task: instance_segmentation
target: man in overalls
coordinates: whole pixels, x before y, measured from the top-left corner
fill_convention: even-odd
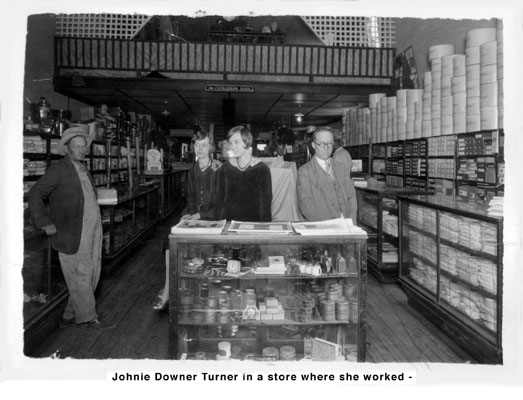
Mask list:
[[[84,132],[81,127],[72,127],[63,132],[58,151],[66,156],[52,165],[34,185],[28,194],[28,203],[33,222],[36,227],[45,231],[51,238],[51,246],[58,251],[61,266],[69,294],[69,300],[62,317],[61,326],[73,326],[91,329],[111,329],[115,326],[104,324],[98,319],[94,293],[100,277],[101,267],[102,229],[100,210],[97,203],[95,186],[84,162],[85,156],[88,152],[92,138]],[[49,199],[49,208],[43,202]]]

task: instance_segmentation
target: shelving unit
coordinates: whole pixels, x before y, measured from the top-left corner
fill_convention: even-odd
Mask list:
[[[404,186],[406,188],[416,189],[422,191],[426,190],[427,186],[427,139],[423,138],[424,139],[416,139],[405,141],[404,148],[404,177],[405,181]]]
[[[359,158],[360,148],[370,148],[368,162],[373,178],[380,181],[384,180],[391,186],[402,187],[421,191],[428,191],[438,195],[457,196],[481,204],[486,204],[494,196],[502,195],[504,191],[504,131],[500,129],[424,138],[411,139],[385,143],[351,146],[346,149]]]
[[[371,173],[374,178],[378,180],[386,180],[386,161],[387,149],[385,144],[373,144],[371,147]]]
[[[461,134],[457,136],[456,153],[456,192],[459,197],[480,203],[486,203],[494,196],[499,194],[504,184],[500,182],[499,171],[500,165],[504,165],[503,156],[503,146],[499,136],[503,136],[503,132],[495,130],[473,133]]]
[[[370,174],[370,170],[371,162],[371,145],[357,145],[355,146],[346,146],[345,149],[350,153],[352,160],[362,160],[362,173]]]
[[[140,238],[153,228],[156,222],[160,221],[160,208],[159,191],[158,187],[140,187],[132,190],[120,191],[118,194],[118,202],[114,205],[100,205],[104,230],[103,239],[103,255],[104,259],[103,272],[109,272],[119,259],[131,249],[138,244]]]
[[[185,198],[187,178],[187,171],[191,168],[191,164],[187,164],[186,166],[179,166],[175,169],[170,171],[166,171],[161,174],[155,175],[140,175],[139,178],[143,183],[152,182],[159,187],[160,212],[162,219],[164,219],[184,204]]]
[[[420,190],[415,190],[395,187],[381,183],[377,184],[369,184],[365,188],[357,187],[358,207],[357,225],[366,230],[369,236],[367,256],[369,273],[382,283],[393,283],[397,281],[399,269],[398,264],[398,196],[420,194]]]
[[[399,141],[395,142],[388,143],[386,148],[387,152],[386,165],[386,181],[388,185],[400,188],[404,186],[404,167],[405,163],[404,158],[404,141]]]
[[[502,297],[503,222],[501,218],[488,216],[484,206],[441,196],[413,196],[399,198],[400,210],[400,284],[407,294],[409,303],[420,311],[431,321],[438,326],[479,361],[484,363],[495,364],[502,362]]]
[[[218,235],[170,235],[170,261],[172,266],[170,276],[170,350],[172,358],[199,359],[204,351],[206,359],[215,359],[219,343],[226,341],[239,350],[238,359],[269,359],[263,350],[269,347],[280,349],[284,346],[293,346],[297,360],[311,353],[311,342],[327,341],[330,349],[337,348],[339,352],[338,360],[365,361],[366,301],[366,235],[353,236],[249,235],[227,234]],[[325,252],[332,257],[333,267],[330,272],[315,276],[298,273],[296,263],[317,262]],[[283,256],[287,267],[287,273],[278,275],[257,275],[248,269],[266,262],[268,256]],[[244,274],[238,277],[225,275],[229,259],[239,260]],[[196,274],[186,270],[187,263],[196,258],[204,263]],[[337,297],[340,301],[340,308],[333,308]],[[321,299],[330,299],[327,304]],[[343,293],[344,299],[338,297]]]

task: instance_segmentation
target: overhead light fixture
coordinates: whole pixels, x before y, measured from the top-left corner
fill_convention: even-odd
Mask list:
[[[167,101],[164,101],[164,110],[161,114],[166,117],[169,115],[170,115],[170,113],[167,109]]]
[[[294,114],[295,118],[296,116],[296,121],[299,123],[303,122],[302,121],[302,117],[304,117],[304,114],[301,113],[301,105],[298,105],[298,113]]]

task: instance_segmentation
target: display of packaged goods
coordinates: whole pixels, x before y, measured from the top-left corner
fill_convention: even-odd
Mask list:
[[[408,212],[408,224],[418,229],[423,230],[434,235],[436,234],[436,211],[425,207],[421,207],[413,205],[409,205]]]
[[[442,212],[440,215],[440,236],[444,239],[461,245],[472,250],[481,251],[491,255],[497,255],[497,244],[496,240],[497,234],[496,226],[490,223],[454,214]]]
[[[23,162],[23,175],[26,176],[36,176],[43,175],[47,169],[47,165],[46,161],[33,161],[28,159],[24,159]]]
[[[454,160],[444,159],[428,159],[428,176],[431,177],[450,179],[454,179],[455,169],[455,165]]]
[[[419,284],[426,289],[433,293],[436,293],[437,283],[437,272],[435,268],[424,261],[416,257],[412,257],[412,262],[409,269],[408,276]]]
[[[383,211],[382,216],[382,228],[384,232],[392,236],[397,237],[398,237],[398,219],[397,215],[393,215],[388,211]]]
[[[496,300],[483,296],[468,287],[443,276],[440,280],[441,298],[462,313],[476,322],[484,326],[493,331],[496,329]]]
[[[431,237],[421,234],[416,231],[408,231],[407,236],[409,240],[409,250],[411,253],[427,260],[437,260],[437,251],[436,244],[435,240]]]
[[[377,221],[378,217],[377,212],[378,214],[376,207],[364,203],[360,205],[358,212],[358,217],[362,223],[375,229],[377,229]]]

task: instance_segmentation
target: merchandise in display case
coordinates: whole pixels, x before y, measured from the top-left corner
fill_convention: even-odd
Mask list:
[[[36,230],[27,222],[24,228],[24,260],[22,272],[24,296],[23,312],[24,320],[24,354],[29,355],[34,347],[44,339],[53,328],[57,317],[61,314],[67,298],[67,289],[60,266],[57,252],[51,248],[50,241],[44,232]]]
[[[367,231],[369,236],[367,257],[369,272],[379,281],[383,283],[393,283],[397,281],[399,268],[398,267],[398,213],[397,196],[401,195],[420,194],[420,191],[395,187],[380,182],[376,184],[369,183],[365,188],[357,187],[358,205],[358,225]]]
[[[222,234],[183,235],[170,234],[170,284],[170,352],[173,359],[241,360],[296,360],[303,359],[365,361],[366,233],[346,235],[304,236],[297,234],[237,234],[229,232],[227,225]]]
[[[487,215],[487,208],[482,206],[446,196],[412,196],[399,198],[400,206],[400,275],[399,282],[406,292],[410,303],[417,308],[478,360],[485,363],[502,363],[501,329],[502,325],[502,256],[503,250],[502,227],[502,218]]]

